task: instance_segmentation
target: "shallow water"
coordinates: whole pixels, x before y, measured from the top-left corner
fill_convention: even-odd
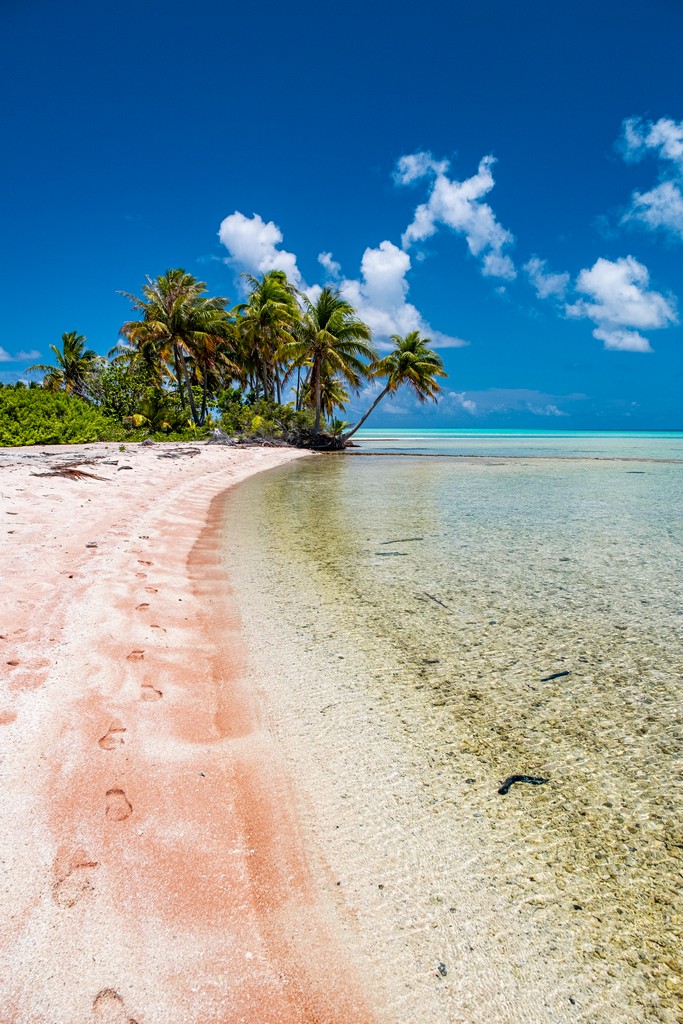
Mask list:
[[[455,455],[563,458],[635,459],[683,460],[683,431],[578,431],[453,429],[435,430],[399,430],[390,432],[368,429],[360,431],[353,438],[362,452],[375,452],[440,455]]]
[[[320,456],[253,479],[236,491],[229,506],[232,536],[257,577],[288,596],[283,606],[291,627],[305,627],[321,660],[349,645],[361,652],[373,669],[372,694],[395,716],[438,820],[444,847],[458,847],[472,882],[515,915],[520,931],[544,935],[546,957],[556,957],[584,994],[579,1020],[682,1021],[681,816],[681,589],[683,466],[675,463],[509,458],[497,454],[481,459]],[[514,785],[506,797],[496,792],[504,778],[517,773],[545,777],[544,786]],[[648,459],[667,450],[647,440]],[[318,608],[324,628],[311,624],[311,608]]]

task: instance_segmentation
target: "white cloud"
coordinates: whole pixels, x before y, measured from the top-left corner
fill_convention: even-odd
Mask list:
[[[341,267],[330,252],[319,253],[318,260],[335,282],[341,293],[355,308],[359,317],[371,327],[376,345],[380,350],[392,348],[387,339],[393,334],[403,335],[416,329],[431,340],[433,348],[452,348],[465,346],[468,342],[432,329],[414,305],[407,301],[409,285],[406,277],[411,268],[410,255],[386,239],[376,248],[368,247],[363,254],[359,278],[341,278]],[[227,263],[253,274],[261,274],[271,269],[283,269],[294,284],[307,295],[311,302],[315,302],[321,291],[320,284],[308,285],[301,278],[295,254],[279,248],[283,240],[282,232],[272,221],[265,223],[258,213],[249,218],[236,211],[221,223],[219,237],[230,253]]]
[[[561,405],[583,400],[585,396],[581,394],[573,394],[560,396],[541,392],[533,389],[491,388],[481,391],[448,392],[440,404],[441,411],[454,413],[463,410],[473,415],[482,416],[509,413],[530,413],[537,416],[557,418],[570,415]]]
[[[606,348],[642,352],[651,351],[648,340],[637,333],[637,329],[659,329],[678,322],[673,301],[649,289],[649,273],[646,267],[636,261],[634,257],[629,256],[612,261],[600,257],[591,269],[582,269],[576,280],[576,290],[587,297],[565,307],[569,317],[585,317],[593,321],[596,326],[594,337],[604,342]]]
[[[662,118],[655,122],[635,117],[625,119],[622,125],[622,136],[617,144],[627,162],[636,162],[644,158],[650,150],[661,160],[673,163],[683,170],[683,121],[677,122],[669,118]]]
[[[400,157],[393,174],[394,181],[400,185],[406,185],[414,183],[431,174],[437,175],[445,173],[449,168],[448,160],[436,161],[430,152],[423,151]]]
[[[372,329],[380,348],[392,347],[386,344],[386,340],[393,334],[403,335],[416,329],[431,339],[434,348],[458,347],[468,344],[460,339],[448,336],[432,329],[419,312],[416,307],[407,301],[408,285],[406,276],[411,267],[410,255],[386,239],[376,248],[366,248],[361,263],[361,277],[357,279],[346,278],[341,281],[340,292],[356,309],[358,314]]]
[[[448,165],[446,161],[435,162],[429,153],[416,153],[400,158],[394,177],[399,184],[406,184],[419,180],[429,174],[435,176],[427,202],[419,205],[415,211],[413,220],[401,237],[404,249],[435,234],[441,224],[464,236],[471,254],[482,259],[482,270],[484,274],[511,280],[516,276],[515,265],[503,249],[514,241],[513,235],[498,222],[490,206],[481,200],[494,186],[492,170],[495,159],[489,155],[481,160],[476,174],[462,182],[451,180],[447,175]]]
[[[551,298],[564,299],[570,279],[569,273],[551,273],[546,270],[546,261],[534,256],[523,266],[539,298],[544,299]]]
[[[615,328],[596,328],[593,333],[594,337],[604,342],[604,347],[609,350],[642,352],[648,353],[653,351],[648,339],[644,337],[637,332]]]
[[[41,353],[37,350],[20,351],[13,355],[5,350],[4,348],[0,347],[0,363],[11,362],[19,362],[31,360],[39,357]]]
[[[683,121],[677,122],[669,118],[662,118],[656,122],[647,121],[637,118],[629,118],[623,122],[622,131],[618,146],[625,160],[631,163],[637,162],[649,155],[654,155],[660,164],[659,184],[645,192],[633,191],[630,205],[622,218],[622,223],[636,223],[653,231],[663,230],[683,242]]]
[[[664,181],[648,192],[643,193],[633,192],[631,206],[623,217],[621,222],[637,222],[644,225],[651,230],[663,229],[675,237],[683,241],[683,193],[677,184],[671,181]]]
[[[239,267],[254,275],[259,275],[274,269],[283,270],[294,285],[298,287],[304,284],[294,254],[278,248],[283,239],[283,234],[273,221],[266,222],[256,213],[249,219],[238,210],[221,221],[219,232],[219,238],[230,254],[226,262]]]
[[[321,252],[318,256],[318,262],[327,270],[329,275],[334,279],[338,278],[341,271],[341,265],[332,258],[332,254],[329,252]]]
[[[465,392],[448,392],[446,396],[448,402],[451,407],[457,407],[474,416],[478,410],[477,404],[474,400],[467,398]]]

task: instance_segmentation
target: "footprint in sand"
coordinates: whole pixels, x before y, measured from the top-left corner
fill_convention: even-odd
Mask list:
[[[162,691],[153,686],[153,684],[145,681],[141,686],[140,699],[147,702],[156,701],[162,698],[163,694]]]
[[[153,623],[151,625],[150,623],[150,628],[154,629],[159,630],[165,633],[167,631],[163,626],[162,628],[159,624]]]
[[[150,561],[146,560],[138,559],[138,563],[142,565],[151,566],[153,563]]]
[[[145,589],[146,592],[153,594],[158,592],[158,588],[151,586],[146,586]]]
[[[127,656],[126,660],[144,660],[144,650],[140,649],[133,649]]]
[[[147,578],[147,574],[143,572],[137,572],[135,575],[137,579],[145,579]]]
[[[123,998],[113,989],[109,988],[100,991],[93,1001],[92,1009],[94,1021],[98,1024],[138,1024],[135,1020],[127,1015]]]
[[[95,890],[91,879],[92,871],[98,867],[98,862],[93,860],[81,849],[71,854],[62,849],[58,853],[54,863],[53,869],[55,880],[52,887],[53,897],[58,906],[65,908],[70,908],[77,904],[83,897]]]
[[[135,607],[137,611],[143,611],[147,610],[150,606],[149,603],[142,603]]]
[[[123,734],[127,731],[119,720],[113,720],[110,724],[108,729],[104,736],[101,737],[98,742],[99,747],[104,750],[114,750],[123,745],[125,741]]]
[[[133,808],[124,791],[118,788],[107,790],[106,798],[105,816],[112,821],[121,821],[125,820],[132,814]]]

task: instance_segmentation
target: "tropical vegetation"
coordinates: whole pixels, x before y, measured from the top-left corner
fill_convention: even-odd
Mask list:
[[[1,417],[14,416],[14,427],[3,426],[0,444],[44,443],[49,440],[156,437],[203,437],[216,427],[233,436],[282,438],[285,442],[321,448],[342,448],[384,398],[394,396],[401,386],[410,390],[420,403],[437,400],[445,372],[439,356],[419,331],[392,336],[393,349],[381,356],[374,347],[371,330],[341,293],[328,286],[312,297],[299,293],[282,270],[271,270],[259,277],[243,275],[248,292],[244,300],[231,308],[225,297],[207,295],[207,285],[182,269],[172,269],[154,279],[148,277],[139,295],[125,293],[135,316],[120,327],[120,342],[103,358],[87,347],[87,339],[75,331],[62,334],[62,346],[50,345],[55,363],[33,365],[28,372],[42,375],[42,387],[2,388]],[[369,394],[369,408],[353,426],[341,417],[352,395]],[[31,404],[35,407],[35,425],[29,424]]]

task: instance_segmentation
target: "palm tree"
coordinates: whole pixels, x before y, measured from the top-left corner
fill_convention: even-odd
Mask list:
[[[205,296],[206,285],[181,269],[168,271],[155,280],[148,278],[141,298],[123,292],[131,300],[134,309],[142,314],[142,320],[126,322],[120,330],[146,363],[157,365],[157,378],[160,382],[162,374],[160,367],[167,361],[173,365],[172,379],[176,382],[183,408],[186,395],[195,424],[203,425],[207,410],[207,375],[221,349],[226,347],[234,331],[223,298],[209,298]],[[197,411],[188,359],[193,365],[192,372],[203,384],[202,412]]]
[[[378,377],[387,376],[387,382],[365,413],[352,429],[342,436],[345,443],[363,424],[383,398],[388,394],[395,394],[401,385],[407,385],[416,395],[420,404],[430,400],[436,401],[441,388],[436,378],[446,376],[440,356],[428,347],[432,339],[421,338],[419,330],[410,332],[403,338],[399,335],[392,335],[391,339],[395,344],[395,349],[382,359],[377,361],[373,368],[373,376]]]
[[[305,299],[306,311],[300,336],[287,347],[286,352],[293,357],[295,362],[305,360],[310,363],[310,386],[315,413],[314,434],[319,433],[322,413],[324,379],[338,377],[347,381],[353,389],[358,389],[362,379],[369,375],[371,365],[378,359],[374,350],[368,343],[372,339],[369,326],[356,317],[354,307],[334,290],[326,286],[315,302]]]
[[[236,355],[233,343],[235,328],[228,318],[223,299],[201,298],[197,304],[188,325],[192,330],[189,338],[194,366],[194,374],[201,384],[202,390],[202,404],[199,418],[194,417],[198,426],[204,425],[208,411],[209,384],[213,381],[215,391],[222,371],[226,371],[231,380],[238,379],[242,376],[242,370],[234,360]]]
[[[343,409],[349,400],[350,395],[342,380],[338,377],[322,373],[321,378],[320,399],[322,412],[328,421],[332,419],[335,409]],[[311,387],[310,379],[300,387],[300,403],[302,407],[314,408],[314,398]]]
[[[241,275],[248,281],[252,289],[247,302],[239,304],[233,311],[241,344],[243,360],[252,380],[252,389],[257,393],[262,387],[264,397],[281,401],[281,384],[280,365],[283,346],[293,343],[292,332],[301,317],[296,290],[281,270],[272,270],[265,273],[260,279],[248,274]]]
[[[56,358],[57,365],[35,364],[28,368],[27,372],[44,372],[43,386],[48,390],[53,391],[63,390],[82,398],[87,398],[88,377],[96,368],[100,359],[93,350],[85,348],[87,339],[76,332],[62,333],[62,351],[55,345],[49,345]]]

